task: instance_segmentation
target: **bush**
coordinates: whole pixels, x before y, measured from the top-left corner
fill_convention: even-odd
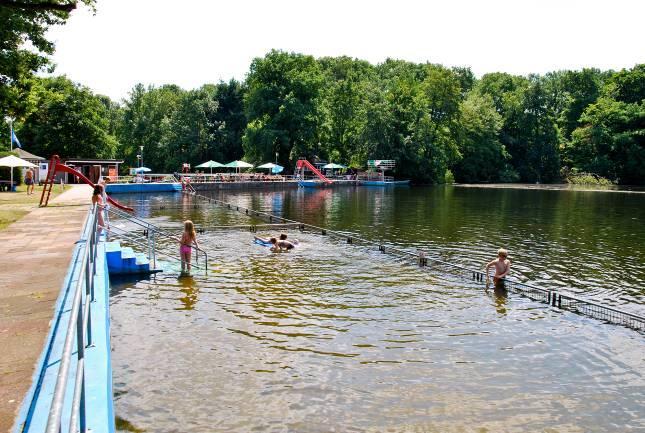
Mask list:
[[[514,183],[519,181],[520,177],[516,170],[513,169],[510,165],[506,165],[506,167],[500,172],[499,177],[500,182],[505,183]]]
[[[590,185],[607,186],[615,184],[610,180],[598,175],[591,173],[582,173],[570,172],[566,178],[567,183],[571,184],[584,185]]]

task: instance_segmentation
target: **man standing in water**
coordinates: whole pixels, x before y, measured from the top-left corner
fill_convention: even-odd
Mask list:
[[[495,267],[495,273],[493,281],[496,286],[504,278],[509,274],[511,266],[511,262],[508,258],[508,253],[506,249],[500,248],[497,254],[497,258],[486,265],[486,271],[487,287],[489,282],[489,270],[491,267]]]

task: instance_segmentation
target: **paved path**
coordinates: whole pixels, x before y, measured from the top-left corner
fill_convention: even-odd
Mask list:
[[[0,432],[10,431],[19,407],[25,394],[30,387],[35,365],[41,353],[54,311],[55,303],[65,277],[75,242],[79,239],[83,221],[88,209],[92,190],[88,185],[75,185],[50,202],[50,206],[46,208],[36,208],[24,217],[0,232],[1,254],[0,260]]]

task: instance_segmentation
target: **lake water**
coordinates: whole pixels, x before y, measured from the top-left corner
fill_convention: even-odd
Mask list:
[[[276,254],[251,242],[253,234],[243,230],[214,230],[213,225],[249,224],[250,217],[219,207],[207,206],[178,195],[118,196],[119,200],[135,205],[139,214],[158,224],[178,229],[187,217],[206,229],[198,238],[210,254],[209,273],[195,271],[192,279],[177,279],[175,263],[167,263],[169,270],[149,280],[113,284],[111,310],[116,412],[124,429],[169,432],[238,431],[391,432],[574,432],[645,431],[645,347],[643,334],[559,310],[516,295],[485,291],[481,284],[432,266],[426,270],[371,249],[311,233],[289,232],[302,242],[291,254]],[[518,190],[432,187],[384,189],[358,188],[227,193],[213,196],[233,203],[312,224],[345,231],[463,265],[480,268],[502,246],[509,249],[513,262],[513,278],[541,286],[556,288],[643,315],[645,299],[645,195],[607,192]],[[162,244],[164,251],[176,253],[176,245]]]

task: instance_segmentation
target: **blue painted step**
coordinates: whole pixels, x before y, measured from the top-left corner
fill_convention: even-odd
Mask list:
[[[110,274],[129,274],[150,273],[159,271],[150,268],[150,263],[147,257],[142,253],[135,253],[131,247],[122,247],[118,241],[112,241],[105,244],[108,267]]]

